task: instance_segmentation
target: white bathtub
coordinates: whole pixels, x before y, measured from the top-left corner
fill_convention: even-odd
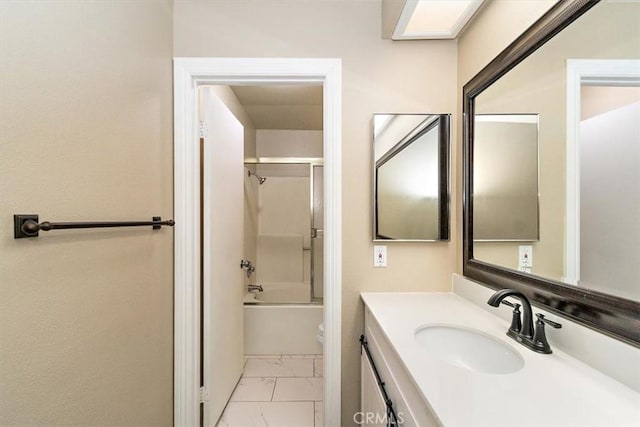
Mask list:
[[[249,292],[245,298],[245,302],[255,304],[264,303],[291,304],[289,303],[301,304],[310,302],[310,283],[262,283],[263,292]]]
[[[323,354],[323,347],[316,337],[319,325],[323,320],[323,306],[319,304],[297,305],[266,305],[257,304],[244,306],[244,350],[245,354],[271,355],[276,354]]]

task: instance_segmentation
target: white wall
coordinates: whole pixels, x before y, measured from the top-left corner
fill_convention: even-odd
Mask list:
[[[259,282],[285,282],[310,283],[310,251],[304,251],[304,247],[310,248],[310,186],[309,177],[287,177],[269,176],[267,180],[259,189],[259,226],[257,268],[257,278]],[[288,245],[281,239],[290,239],[289,245],[299,246],[299,253],[294,252],[288,261],[275,254],[280,252],[285,253],[289,252],[283,245]],[[294,275],[290,272],[282,272],[282,265],[294,263],[291,267],[302,272],[302,276]],[[269,265],[268,258],[279,265]]]
[[[640,275],[640,205],[640,120],[640,101],[581,121],[580,128],[580,280],[579,285],[634,300],[640,300],[640,287],[637,282]]]
[[[308,165],[262,164],[255,166],[259,173],[268,179],[258,188],[259,196],[259,235],[303,235],[303,248],[311,248],[310,187],[310,171]],[[323,158],[323,132],[315,130],[282,130],[261,129],[257,131],[257,157],[306,157]],[[266,277],[273,278],[275,270],[265,263],[260,263],[260,259],[272,258],[268,253],[277,250],[269,245],[269,240],[264,240],[258,246],[258,255],[257,280],[264,283]],[[303,264],[303,277],[301,283],[311,283],[311,250],[304,250],[302,254]]]

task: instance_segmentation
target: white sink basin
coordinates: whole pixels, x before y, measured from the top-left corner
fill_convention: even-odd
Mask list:
[[[428,350],[429,354],[449,364],[475,372],[490,374],[506,374],[516,372],[524,366],[524,360],[520,354],[509,345],[480,331],[453,325],[429,325],[418,328],[415,332],[415,340]]]

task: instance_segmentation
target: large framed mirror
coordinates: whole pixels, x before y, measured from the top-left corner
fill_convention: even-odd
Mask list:
[[[625,2],[590,0],[561,0],[463,87],[463,161],[464,165],[463,196],[463,275],[496,289],[509,288],[520,290],[541,307],[640,348],[640,160],[640,2]],[[494,185],[507,186],[512,192],[500,199],[482,200],[488,182],[480,181],[481,158],[506,155],[497,151],[486,153],[486,144],[479,142],[488,135],[482,128],[483,117],[523,114],[537,116],[539,169],[537,203],[527,202],[528,208],[523,206],[524,191],[515,187],[523,178],[521,169],[514,167]],[[475,209],[482,209],[485,217],[494,211],[511,230],[496,228],[488,235],[523,235],[514,239],[488,239]],[[505,139],[495,132],[490,138],[502,139],[502,145],[517,144],[519,137]],[[537,221],[537,233],[525,230]],[[518,153],[518,163],[527,156]],[[492,150],[502,150],[494,144]]]
[[[449,241],[449,162],[450,114],[373,114],[373,241]]]

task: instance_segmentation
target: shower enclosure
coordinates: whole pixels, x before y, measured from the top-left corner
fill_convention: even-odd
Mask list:
[[[245,163],[245,254],[253,263],[256,271],[247,275],[247,294],[244,304],[278,304],[321,304],[323,294],[323,244],[324,238],[323,219],[323,164],[321,158],[246,158]]]

